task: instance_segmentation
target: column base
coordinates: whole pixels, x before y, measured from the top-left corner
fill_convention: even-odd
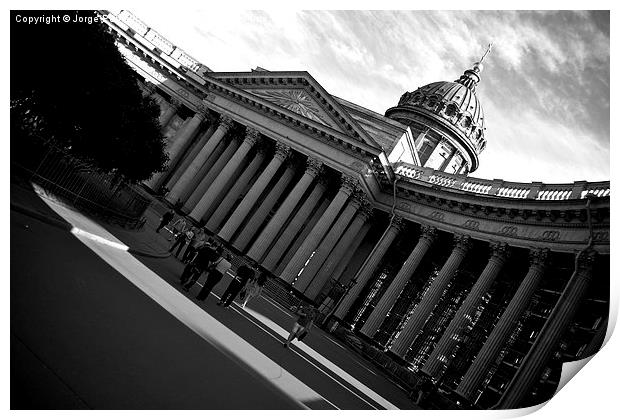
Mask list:
[[[389,357],[395,362],[404,367],[409,367],[410,363],[405,360],[404,358],[388,349],[385,353],[388,357]]]
[[[358,330],[357,332],[356,330],[356,336],[358,337],[368,344],[385,351],[385,348],[374,340],[372,337],[370,337]]]

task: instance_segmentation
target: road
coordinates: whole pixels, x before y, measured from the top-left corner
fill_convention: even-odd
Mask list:
[[[74,225],[96,235],[91,237],[61,229],[17,211],[11,212],[11,408],[151,409],[355,409],[416,408],[403,392],[366,362],[342,347],[329,336],[316,328],[306,341],[285,349],[281,345],[293,321],[289,312],[264,297],[252,301],[245,310],[234,304],[229,310],[215,305],[216,296],[212,295],[203,304],[198,302],[180,289],[177,282],[183,266],[174,258],[133,257],[113,235],[77,214],[57,208]],[[225,279],[213,292],[219,296],[227,283]]]

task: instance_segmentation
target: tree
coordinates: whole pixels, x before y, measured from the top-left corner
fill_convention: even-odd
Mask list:
[[[137,75],[125,61],[115,45],[113,37],[96,13],[87,11],[63,12],[11,11],[11,149],[12,158],[24,158],[43,142],[52,142],[76,156],[91,162],[103,170],[110,171],[132,182],[148,179],[153,173],[163,170],[167,159],[164,149],[165,144],[158,121],[159,107],[152,99],[144,96],[137,83]],[[49,16],[59,15],[58,22],[31,24],[24,23],[26,17]],[[69,15],[70,23],[62,22],[63,15]],[[82,17],[81,22],[73,22],[76,16]]]

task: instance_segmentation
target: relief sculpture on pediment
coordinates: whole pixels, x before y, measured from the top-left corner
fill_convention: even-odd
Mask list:
[[[266,89],[264,90],[252,90],[251,93],[257,96],[265,99],[281,107],[296,113],[312,120],[333,128],[333,124],[328,119],[322,115],[323,113],[321,109],[305,90],[301,89],[275,90]]]

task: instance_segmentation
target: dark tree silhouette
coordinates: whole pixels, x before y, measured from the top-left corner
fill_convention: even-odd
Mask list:
[[[114,39],[104,23],[94,22],[97,13],[89,11],[60,12],[12,11],[10,39],[11,98],[11,159],[19,159],[34,154],[42,142],[51,142],[107,171],[133,182],[148,179],[152,173],[163,169],[167,159],[164,150],[164,143],[158,121],[159,107],[151,98],[144,97],[137,83],[136,75],[123,58],[114,43]],[[60,22],[29,24],[23,23],[24,16],[60,15]],[[69,15],[72,21],[76,15],[94,21],[79,23],[62,23],[62,15]]]

